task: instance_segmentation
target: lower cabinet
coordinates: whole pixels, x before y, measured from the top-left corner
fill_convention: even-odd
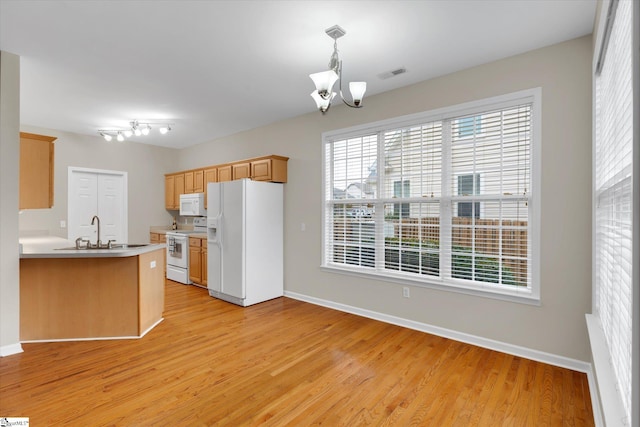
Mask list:
[[[207,284],[207,243],[206,239],[195,237],[189,237],[189,278],[196,284],[206,286]]]
[[[164,233],[150,232],[150,243],[153,244],[166,244],[166,234]],[[163,261],[162,266],[163,264],[164,277],[166,277],[166,251],[163,255]]]

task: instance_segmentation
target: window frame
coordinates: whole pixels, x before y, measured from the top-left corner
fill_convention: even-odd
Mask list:
[[[400,285],[406,284],[534,305],[540,305],[540,210],[541,190],[540,181],[541,127],[541,103],[542,91],[540,87],[464,103],[428,111],[384,120],[343,129],[329,131],[322,134],[322,158],[321,203],[322,209],[321,270],[329,272],[391,282]],[[470,281],[430,276],[423,277],[367,268],[332,263],[326,256],[328,227],[327,222],[327,204],[334,204],[327,197],[334,183],[327,182],[327,174],[331,172],[331,165],[327,165],[326,145],[338,140],[363,137],[380,134],[393,129],[420,125],[434,121],[447,120],[462,116],[481,114],[491,110],[511,107],[523,103],[531,103],[531,124],[530,171],[531,175],[529,204],[528,231],[529,235],[528,250],[530,255],[531,283],[529,287],[512,288],[507,286],[488,283],[480,285],[476,282],[466,283]],[[442,203],[457,203],[456,197],[434,198]],[[378,194],[377,203],[381,206],[394,201],[385,201],[382,195]],[[405,203],[422,202],[429,202],[430,198],[418,200],[410,197]],[[382,220],[384,215],[384,209],[376,209],[374,215]],[[376,229],[376,237],[384,239],[382,229]],[[378,164],[384,164],[384,154],[376,159]],[[446,161],[443,147],[442,168]],[[440,223],[446,221],[447,217],[440,217]],[[446,263],[447,254],[445,250],[443,257]],[[370,198],[363,203],[373,202]],[[446,242],[446,235],[440,239]],[[380,172],[377,179],[381,182]],[[353,204],[358,200],[351,200]]]

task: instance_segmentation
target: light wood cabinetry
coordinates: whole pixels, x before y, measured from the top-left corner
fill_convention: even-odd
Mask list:
[[[189,276],[190,280],[197,284],[206,286],[207,282],[207,240],[199,237],[189,237]]]
[[[143,254],[123,257],[41,258],[20,259],[20,295],[26,296],[20,299],[20,339],[25,340],[44,340],[127,337],[140,336],[160,320],[164,310],[164,295],[165,281],[158,265],[163,260],[164,250],[158,249]]]
[[[193,192],[198,193],[204,192],[204,170],[198,170],[193,172],[194,176],[194,179]]]
[[[232,175],[234,180],[246,178],[251,178],[251,162],[242,162],[240,163],[236,163],[231,166],[233,171]]]
[[[193,171],[189,171],[191,172],[186,172],[184,173],[185,179],[185,194],[193,193],[194,191],[194,175]]]
[[[210,168],[204,170],[204,182],[205,204],[205,208],[207,205],[207,199],[208,193],[207,188],[207,184],[211,182],[218,182],[218,169],[216,168]]]
[[[217,168],[218,172],[218,182],[221,182],[230,181],[233,179],[232,170],[232,165],[222,165]]]
[[[227,164],[215,165],[204,168],[180,172],[165,175],[165,207],[169,210],[179,210],[180,194],[196,193],[205,192],[205,207],[207,203],[207,183],[212,182],[222,182],[246,178],[261,181],[268,181],[282,183],[287,183],[287,167],[288,157],[271,155],[238,161]]]
[[[184,194],[188,194],[195,193],[204,192],[204,170],[194,170],[190,171],[184,172],[184,180],[185,184]]]
[[[186,174],[182,173],[175,174],[165,175],[165,208],[169,210],[179,210],[180,196],[181,194],[185,194],[185,175]]]
[[[162,233],[150,232],[150,243],[155,244],[166,244],[166,234]]]
[[[260,181],[285,182],[287,181],[287,158],[282,158],[278,156],[270,156],[272,157],[251,161],[251,177],[253,180]]]
[[[202,279],[201,284],[207,287],[208,281],[208,257],[207,240],[203,238],[202,242],[201,253],[201,258],[202,272],[201,277]]]
[[[165,208],[171,210],[176,209],[175,192],[175,175],[166,175],[165,178]]]
[[[20,139],[19,209],[31,209],[52,208],[54,199],[54,142],[57,138],[54,137],[20,132]]]

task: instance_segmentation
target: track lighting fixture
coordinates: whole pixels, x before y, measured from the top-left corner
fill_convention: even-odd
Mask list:
[[[126,128],[104,129],[98,130],[99,135],[103,137],[106,141],[110,141],[115,137],[118,141],[122,141],[133,136],[145,136],[150,134],[153,125],[158,127],[160,134],[164,135],[171,131],[173,124],[160,121],[148,120],[142,121],[134,120],[129,123],[130,127]]]
[[[336,95],[333,91],[334,84],[339,80],[339,92],[341,100],[348,106],[354,108],[361,108],[364,94],[366,90],[366,82],[350,82],[349,87],[353,100],[352,104],[344,98],[342,91],[342,61],[338,58],[337,39],[345,35],[346,31],[337,24],[325,30],[326,34],[334,40],[334,50],[329,62],[329,70],[327,71],[310,74],[309,76],[314,82],[316,89],[311,95],[320,111],[324,114],[331,107],[331,102]]]

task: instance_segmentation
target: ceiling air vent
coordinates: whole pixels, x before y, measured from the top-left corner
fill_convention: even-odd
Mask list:
[[[381,79],[387,79],[407,72],[406,68],[402,67],[397,69],[379,74],[378,77]]]

